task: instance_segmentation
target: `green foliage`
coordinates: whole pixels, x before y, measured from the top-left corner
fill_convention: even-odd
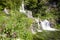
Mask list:
[[[59,36],[60,36],[59,32],[60,33],[60,31],[57,31],[57,32],[47,32],[47,31],[43,31],[44,32],[38,33],[36,35],[34,35],[31,32],[29,28],[30,28],[30,25],[33,23],[34,20],[30,18],[27,18],[27,16],[25,14],[21,13],[18,11],[19,10],[22,0],[0,0],[0,33],[1,35],[7,34],[5,35],[5,37],[4,36],[0,36],[0,38],[1,40],[16,40],[17,38],[20,38],[21,40],[60,40],[59,38],[60,38]],[[59,23],[59,20],[60,20],[60,11],[59,11],[60,10],[60,1],[59,0],[55,2],[57,3],[57,7],[52,7],[52,5],[50,5],[50,0],[24,0],[25,3],[25,6],[27,10],[31,10],[33,12],[33,15],[34,17],[39,17],[40,19],[51,19],[50,21],[53,19],[53,21],[52,22],[54,22],[54,24],[57,24],[54,27],[56,27],[56,28],[60,29],[60,23]],[[9,9],[9,15],[7,15],[2,11],[4,8],[8,8]],[[47,10],[48,8],[49,10]],[[46,12],[46,10],[48,11]],[[50,7],[50,9],[49,8]],[[53,2],[53,1],[52,1]],[[55,22],[54,22],[55,21]]]
[[[0,0],[0,10],[4,9],[6,7],[13,10],[14,8],[14,10],[19,8],[21,3],[21,0]]]
[[[34,40],[59,40],[60,39],[59,35],[60,35],[59,33],[60,31],[53,32],[43,31],[45,32],[37,33],[38,34],[34,35],[34,38],[33,36]]]
[[[23,14],[18,12],[19,11],[13,11],[12,9],[9,15],[11,16],[3,15],[3,13],[0,17],[0,28],[4,30],[0,30],[1,32],[0,33],[1,35],[6,34],[8,35],[5,37],[0,38],[4,40],[6,37],[6,40],[12,39],[15,38],[13,33],[17,33],[15,34],[16,36],[16,38],[20,38],[26,40],[32,40],[32,34],[30,30],[29,29],[32,22],[32,19],[27,18],[26,15]],[[7,36],[8,36],[8,37],[7,38]]]

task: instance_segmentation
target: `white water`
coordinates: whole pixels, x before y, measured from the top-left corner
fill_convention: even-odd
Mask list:
[[[37,30],[37,32],[43,32],[44,29],[45,31],[57,31],[57,29],[54,28],[51,28],[50,23],[47,19],[44,20],[43,21],[40,21],[41,23],[39,23],[39,19],[37,19],[35,18],[36,23],[37,22],[38,26],[37,27],[38,27],[38,29],[35,29],[35,30]],[[33,34],[36,34],[36,31],[34,31],[34,28],[31,29],[31,30]],[[33,27],[33,26],[32,26]],[[42,28],[42,29],[41,29]]]
[[[25,13],[26,13],[25,9],[24,8],[24,1],[22,1],[22,3],[20,7],[20,12]]]
[[[45,19],[44,21],[41,21],[41,26],[43,30],[54,31],[58,30],[57,29],[53,28],[51,28],[50,23],[49,21]]]
[[[34,18],[32,15],[32,11],[26,10],[25,11],[24,5],[24,1],[22,1],[22,4],[20,8],[20,12],[25,13],[26,14],[28,18],[32,18],[33,19],[37,22],[38,26],[37,25],[38,29],[37,30],[36,28],[37,32],[42,32],[43,30],[52,31],[56,31],[58,29],[52,28],[51,29],[50,22],[49,21],[45,19],[44,21],[40,21],[39,18]],[[34,31],[34,28],[31,28],[32,33],[35,34],[36,34],[36,31]],[[47,9],[50,10],[50,9],[51,8]],[[41,26],[42,29],[40,29]],[[46,11],[47,13],[47,10]],[[40,22],[42,23],[39,23]],[[32,25],[32,27],[33,27],[33,26]]]
[[[32,13],[32,12],[33,11],[25,10],[24,6],[24,2],[23,0],[20,8],[20,12],[25,14],[28,18],[33,18]]]
[[[7,14],[9,14],[7,9],[5,8],[4,7],[4,12]]]

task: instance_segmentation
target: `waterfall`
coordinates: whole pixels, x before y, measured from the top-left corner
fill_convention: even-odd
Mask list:
[[[48,31],[60,31],[54,28],[51,28],[50,23],[47,19],[46,19],[42,21],[41,21],[38,19],[34,18],[37,23],[38,27],[37,25],[38,28],[34,29],[36,27],[31,26],[33,27],[31,30],[33,34],[36,34],[36,32],[43,32],[43,30]],[[40,22],[40,23],[39,24],[39,22]],[[33,25],[33,24],[32,23],[32,25]],[[35,30],[36,30],[36,31],[35,32]]]
[[[28,18],[33,18],[32,13],[33,12],[29,10],[25,10],[24,5],[24,1],[22,1],[22,3],[20,7],[20,12],[25,14]]]
[[[25,10],[24,6],[24,2],[23,0],[20,8],[20,12],[24,13],[28,18],[30,18],[34,19],[34,20],[37,24],[38,26],[37,27],[39,28],[35,29],[34,28],[34,27],[32,25],[34,25],[34,24],[31,25],[31,28],[32,33],[35,34],[36,34],[36,30],[38,32],[42,32],[44,30],[50,31],[54,31],[58,29],[52,28],[51,29],[50,23],[46,18],[44,21],[40,21],[39,18],[34,18],[32,15],[32,11],[26,10]],[[50,10],[50,6],[46,11],[46,12]],[[39,24],[39,22],[40,22],[40,23]]]
[[[58,30],[57,29],[53,28],[50,27],[50,22],[49,21],[45,19],[44,21],[41,21],[41,26],[43,30],[54,31]]]

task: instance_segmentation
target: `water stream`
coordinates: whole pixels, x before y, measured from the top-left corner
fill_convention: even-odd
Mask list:
[[[24,8],[24,1],[22,1],[22,3],[20,7],[20,12],[25,13],[26,13],[25,9]]]
[[[43,30],[54,31],[56,31],[58,29],[52,28],[51,29],[50,22],[46,19],[43,21],[41,21],[41,25]]]
[[[37,30],[38,32],[42,32],[42,30],[46,30],[46,31],[56,31],[57,29],[54,28],[51,28],[51,26],[50,26],[50,22],[46,19],[42,21],[42,20],[40,21],[39,18],[35,18],[32,16],[32,11],[29,11],[29,10],[25,10],[25,8],[24,8],[24,1],[22,1],[21,7],[20,7],[20,12],[21,12],[27,15],[28,18],[31,18],[35,20],[38,25],[37,27],[38,27],[38,29],[35,29],[35,30]],[[32,26],[31,30],[34,35],[36,32],[34,31],[34,27]],[[40,29],[40,26],[42,29]],[[39,22],[40,22],[40,23]],[[32,24],[33,25],[33,24]]]

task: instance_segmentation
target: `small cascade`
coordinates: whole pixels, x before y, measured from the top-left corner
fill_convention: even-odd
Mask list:
[[[50,23],[49,21],[45,19],[44,21],[41,21],[41,26],[43,30],[54,31],[58,30],[57,29],[53,28],[51,28]]]
[[[39,16],[38,18],[34,18],[32,15],[32,11],[26,10],[25,10],[24,6],[24,2],[23,0],[20,8],[20,12],[24,13],[28,18],[30,18],[34,19],[35,23],[37,23],[37,26],[32,26],[36,24],[32,24],[31,26],[31,30],[33,34],[36,34],[36,32],[42,32],[43,30],[52,31],[56,31],[58,29],[52,28],[51,29],[50,22],[46,19],[43,21],[39,20]],[[46,11],[47,13],[50,9],[50,6]],[[37,28],[36,29],[36,27],[37,27]]]
[[[32,13],[32,12],[33,11],[25,10],[24,6],[24,2],[23,0],[20,8],[20,12],[25,14],[28,18],[33,18]]]
[[[8,10],[9,9],[5,8],[4,9],[5,14],[9,14]]]
[[[32,26],[31,30],[33,34],[36,34],[36,32],[43,32],[43,30],[48,31],[59,31],[57,29],[53,28],[51,28],[50,23],[47,19],[46,19],[42,21],[39,20],[39,17],[38,19],[34,18],[37,24],[37,25],[38,26]],[[32,25],[36,25],[36,24],[32,24]],[[40,23],[39,24],[39,22],[40,22]],[[37,27],[37,28],[36,29],[36,27]],[[35,29],[34,30],[34,28],[35,28]],[[36,31],[35,32],[35,30],[36,30]]]
[[[25,13],[26,13],[25,9],[24,8],[24,1],[22,1],[22,3],[20,7],[20,12]]]

